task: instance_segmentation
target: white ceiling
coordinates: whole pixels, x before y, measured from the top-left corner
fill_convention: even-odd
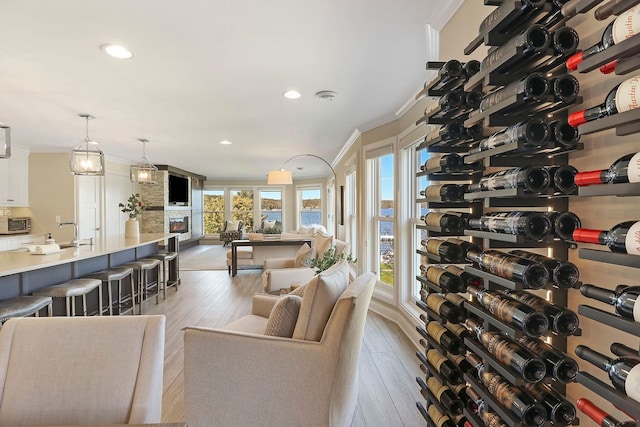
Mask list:
[[[463,0],[198,0],[180,1],[158,0],[18,0],[0,0],[2,19],[0,30],[0,122],[11,126],[13,144],[30,147],[33,152],[64,152],[85,138],[85,122],[76,114],[89,113],[97,117],[90,122],[90,134],[107,156],[132,161],[141,158],[142,146],[137,138],[148,138],[147,157],[156,164],[168,164],[216,179],[261,179],[293,155],[310,152],[332,162],[356,129],[362,131],[395,119],[395,113],[419,90],[427,75],[424,64],[427,58],[426,23],[439,30]],[[329,169],[316,159],[306,158],[305,164],[291,162],[286,167],[294,169],[294,177],[327,175]],[[98,47],[106,43],[123,44],[135,52],[134,60],[117,60],[105,55]],[[313,94],[321,90],[335,90],[339,97],[329,102],[316,99]],[[302,92],[302,98],[290,101],[281,95],[290,88]],[[229,147],[217,143],[224,138],[235,142]]]

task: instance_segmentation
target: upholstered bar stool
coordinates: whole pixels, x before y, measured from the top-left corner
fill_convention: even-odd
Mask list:
[[[23,317],[33,315],[39,317],[40,310],[46,307],[48,316],[52,316],[52,297],[30,296],[20,296],[14,298],[8,299],[0,302],[0,325],[11,318],[18,317]]]
[[[104,285],[107,289],[108,301],[107,307],[109,315],[113,315],[115,311],[119,316],[130,309],[134,312],[135,282],[132,267],[119,266],[89,274],[85,277],[101,280],[104,293]],[[122,281],[128,278],[129,280],[131,291],[130,307],[126,302],[127,298],[123,298],[122,291]],[[112,286],[112,282],[117,282],[117,293],[115,301],[114,300]]]
[[[76,297],[82,297],[82,315],[87,316],[87,306],[86,295],[92,291],[97,289],[98,293],[98,314],[102,316],[102,281],[94,278],[80,278],[78,279],[72,279],[66,282],[56,285],[41,289],[32,293],[35,296],[44,296],[54,298],[65,298],[66,310],[66,316],[76,316]]]
[[[177,292],[178,288],[179,282],[179,277],[174,281],[169,282],[169,262],[177,258],[178,254],[177,252],[171,252],[161,251],[155,254],[150,257],[161,261],[162,281],[160,282],[162,286],[163,294],[163,298],[166,299],[166,290],[168,287],[175,286]]]
[[[136,280],[137,293],[139,304],[139,314],[142,314],[142,303],[150,295],[154,293],[150,292],[155,287],[156,304],[159,302],[160,270],[161,261],[153,258],[142,258],[135,261],[121,265],[124,267],[131,267],[135,272],[134,276]],[[155,270],[156,274],[156,280],[152,282],[149,276],[149,273]]]

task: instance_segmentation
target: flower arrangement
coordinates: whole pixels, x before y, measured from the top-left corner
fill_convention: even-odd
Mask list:
[[[138,217],[146,208],[146,206],[144,206],[139,193],[135,193],[130,196],[127,200],[127,204],[120,203],[118,205],[123,213],[127,213],[130,218],[134,219]]]
[[[306,261],[306,265],[310,267],[315,269],[316,275],[332,266],[339,261],[345,259],[349,263],[356,263],[357,259],[352,257],[350,252],[347,256],[343,253],[336,255],[336,249],[337,248],[333,247],[324,252],[322,258],[311,258]]]

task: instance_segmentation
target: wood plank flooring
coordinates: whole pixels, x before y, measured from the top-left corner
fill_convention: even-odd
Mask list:
[[[184,421],[183,376],[183,335],[182,328],[193,325],[218,327],[251,312],[251,295],[262,291],[260,270],[241,270],[235,278],[231,278],[226,271],[180,271],[182,284],[177,292],[171,287],[167,292],[167,299],[154,306],[153,299],[145,302],[144,314],[164,314],[166,318],[165,362],[164,367],[163,422]],[[394,323],[370,311],[367,320],[360,359],[359,374],[360,387],[357,407],[352,423],[352,427],[409,427],[426,425],[415,406],[415,402],[421,399],[415,377],[421,375],[415,355],[415,347]],[[209,248],[203,244],[181,252],[181,258],[192,256]]]

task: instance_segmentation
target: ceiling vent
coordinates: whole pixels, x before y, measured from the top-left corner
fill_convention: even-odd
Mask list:
[[[315,94],[316,97],[321,100],[326,101],[330,101],[336,98],[337,94],[337,93],[333,91],[326,90],[324,91],[320,91]]]

